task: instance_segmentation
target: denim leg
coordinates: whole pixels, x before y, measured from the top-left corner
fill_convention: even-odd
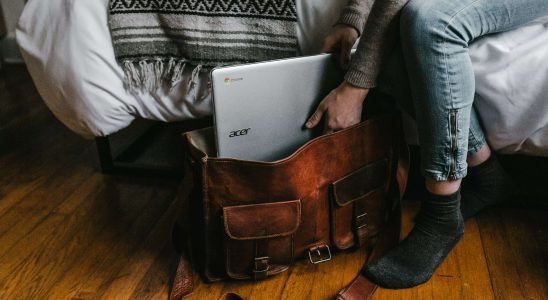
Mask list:
[[[471,110],[470,121],[470,126],[468,141],[468,147],[467,156],[473,155],[479,151],[486,143],[486,139],[476,111],[473,106]]]
[[[467,170],[466,158],[469,149],[477,151],[481,145],[469,145],[471,122],[473,139],[479,144],[485,141],[476,118],[472,117],[475,86],[473,70],[468,52],[468,46],[474,39],[487,34],[509,30],[548,14],[548,0],[411,0],[403,10],[401,22],[402,47],[411,85],[411,89],[418,125],[421,150],[422,171],[424,175],[438,181],[464,178]]]
[[[411,94],[411,90],[408,73],[405,64],[401,44],[397,43],[394,50],[388,58],[379,76],[378,87],[382,92],[391,96],[399,103],[400,107],[414,119],[416,119],[414,106]],[[468,156],[475,154],[485,145],[486,141],[476,110],[472,107],[472,112],[470,118],[470,129],[468,141]],[[413,132],[413,129],[404,128]]]

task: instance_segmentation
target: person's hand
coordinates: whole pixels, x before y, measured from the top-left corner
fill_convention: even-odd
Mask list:
[[[350,60],[352,47],[356,41],[358,37],[359,33],[354,27],[344,24],[336,24],[326,38],[324,40],[322,48],[320,53],[334,52],[338,50],[339,51],[341,67],[345,69],[348,67]]]
[[[333,90],[322,100],[317,109],[304,126],[310,129],[316,127],[320,122],[323,116],[326,116],[324,132],[328,133],[347,128],[360,122],[362,110],[363,102],[369,91],[369,89],[360,88],[352,85],[344,81],[343,83]]]

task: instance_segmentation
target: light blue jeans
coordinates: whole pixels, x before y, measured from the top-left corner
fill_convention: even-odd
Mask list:
[[[489,34],[513,29],[548,14],[548,0],[411,0],[402,11],[400,23],[401,29],[401,52],[396,51],[387,65],[387,70],[394,70],[404,60],[407,72],[395,74],[381,74],[380,85],[393,85],[389,90],[396,93],[395,97],[400,99],[410,90],[419,132],[419,140],[421,147],[421,168],[424,176],[438,181],[453,180],[465,177],[467,172],[467,156],[475,153],[485,145],[485,137],[472,106],[475,92],[475,83],[473,70],[467,46],[477,38]],[[407,75],[408,80],[400,80],[402,75]],[[402,84],[402,81],[407,81],[409,85]]]

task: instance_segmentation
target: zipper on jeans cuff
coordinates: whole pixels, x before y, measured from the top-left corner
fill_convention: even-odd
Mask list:
[[[450,131],[451,146],[450,153],[450,159],[451,157],[450,165],[449,179],[454,179],[456,174],[456,168],[457,158],[456,160],[457,152],[457,110],[451,110],[450,113],[450,125],[449,123]]]

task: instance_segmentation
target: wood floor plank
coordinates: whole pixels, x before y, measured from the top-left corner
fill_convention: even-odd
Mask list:
[[[195,286],[194,290],[192,294],[188,296],[188,300],[206,300],[213,299],[218,300],[221,296],[225,287],[224,288],[224,283],[204,283],[198,275],[195,275],[194,280]]]
[[[167,243],[155,258],[154,262],[140,281],[131,295],[128,299],[148,299],[152,300],[157,299],[159,300],[168,298],[170,279],[171,281],[171,269],[175,254],[171,244]]]
[[[122,227],[118,224],[132,224],[136,222],[136,217],[142,215],[144,211],[151,208],[155,202],[150,201],[152,192],[142,188],[130,188],[130,192],[120,197],[120,192],[112,193],[112,189],[107,181],[101,188],[104,192],[95,193],[95,199],[88,199],[90,201],[99,203],[95,210],[81,212],[86,215],[97,215],[101,218],[87,222],[82,220],[87,225],[77,233],[84,235],[81,237],[75,236],[75,241],[83,240],[87,243],[81,245],[80,249],[74,251],[72,256],[76,259],[64,269],[60,268],[56,274],[52,274],[53,283],[45,290],[45,294],[40,294],[41,298],[54,299],[73,298],[80,291],[82,281],[85,280],[94,269],[100,266],[105,267],[102,263],[105,257],[109,255],[114,242],[110,241],[105,243],[99,238],[106,232],[110,232],[115,228]],[[124,241],[123,235],[131,231],[126,227],[119,231],[119,240]],[[130,206],[125,208],[121,208],[120,204],[125,202],[130,202]],[[102,253],[98,256],[93,256],[97,253]],[[129,201],[123,201],[124,197]],[[94,229],[92,233],[88,229]],[[65,280],[69,277],[69,281]]]
[[[0,191],[11,183],[15,183],[21,179],[26,180],[38,178],[42,176],[51,174],[51,172],[61,165],[71,162],[73,158],[84,154],[93,156],[92,142],[83,140],[72,133],[61,125],[51,115],[40,120],[31,120],[30,126],[24,126],[20,128],[14,128],[13,136],[6,137],[5,131],[0,131],[0,166],[4,167],[0,173]],[[6,151],[8,149],[11,151],[2,155],[2,150]],[[90,162],[95,160],[92,157]],[[51,122],[55,122],[53,127]],[[39,135],[35,134],[39,131]]]
[[[67,145],[63,144],[65,148],[57,148],[40,151],[35,149],[31,152],[13,158],[7,163],[0,163],[2,167],[2,172],[0,172],[0,217],[4,214],[27,194],[37,188],[39,184],[46,182],[48,179],[55,178],[59,172],[69,173],[68,170],[72,170],[79,165],[83,165],[78,163],[89,156],[89,152],[81,150],[81,145],[77,145]],[[22,157],[31,157],[18,164]],[[79,149],[73,153],[74,149],[70,150],[70,146]],[[64,153],[61,159],[59,153]]]
[[[43,182],[45,178],[38,178],[28,182],[16,184],[11,187],[7,187],[7,191],[0,196],[0,217],[13,207],[25,197],[30,193],[39,187]]]
[[[462,295],[462,299],[486,299],[484,300],[494,299],[494,293],[491,284],[488,267],[484,251],[478,224],[475,217],[465,222],[465,233],[462,239],[453,251],[456,258],[457,265],[461,271],[460,274],[462,281],[461,285]]]
[[[33,299],[40,298],[55,282],[61,272],[74,261],[80,251],[90,243],[87,237],[92,236],[103,227],[107,216],[94,214],[81,215],[74,211],[66,211],[68,213],[52,212],[64,217],[62,222],[63,226],[55,226],[53,231],[45,236],[45,240],[39,244],[38,248],[22,261],[7,278],[4,278],[5,286],[0,288],[0,299]],[[101,176],[97,174],[94,178],[90,178],[76,193],[67,198],[66,203],[73,207],[86,208],[91,208],[97,205],[89,195],[93,195],[93,191],[97,190],[98,184],[101,180]],[[24,289],[28,282],[33,282],[33,289]],[[73,202],[79,203],[74,206]]]
[[[257,299],[261,296],[257,295],[252,295],[253,288],[253,284],[252,286],[249,281],[234,281],[230,282],[227,282],[223,284],[222,285],[221,295],[223,295],[227,293],[235,293],[239,295],[245,299]]]
[[[63,203],[68,196],[76,191],[93,172],[91,168],[80,166],[76,172],[67,171],[59,173],[53,178],[47,180],[41,184],[42,188],[37,189],[27,195],[19,202],[0,217],[0,244],[4,245],[0,250],[0,257],[3,257],[17,242],[23,238],[38,225],[43,226],[42,223],[47,220],[51,213],[55,208]],[[47,223],[51,226],[57,226],[58,224]],[[26,251],[31,251],[31,248],[27,248]]]
[[[28,257],[40,249],[42,244],[47,241],[56,230],[63,225],[63,221],[68,217],[64,214],[52,213],[54,207],[41,210],[36,210],[22,207],[24,208],[11,210],[8,214],[3,217],[15,219],[12,227],[0,237],[0,242],[6,246],[1,248],[2,254],[0,257],[0,278],[5,278],[12,272]],[[76,185],[70,188],[70,193],[66,190],[60,191],[57,199],[51,199],[56,205],[60,205],[69,195],[77,189],[80,185]],[[69,201],[75,201],[82,204],[83,199],[79,197],[71,197]],[[78,173],[82,180],[76,180],[77,183],[82,184],[85,178],[84,173]]]
[[[498,210],[490,210],[480,214],[477,218],[481,236],[494,294],[497,300],[526,299],[521,289],[518,268],[516,264],[516,259],[509,249],[511,249],[511,242],[504,228],[504,222]]]
[[[349,285],[354,279],[358,273],[361,269],[365,261],[367,254],[365,249],[360,249],[350,252],[344,253],[344,264],[342,269],[343,275],[342,285],[345,286]]]
[[[344,276],[345,270],[344,270],[347,253],[340,255],[334,255],[331,261],[319,264],[316,271],[314,273],[314,277],[313,282],[315,283],[315,287],[311,291],[309,295],[310,299],[333,299],[344,284]],[[354,251],[353,254],[360,255]]]
[[[97,294],[104,290],[108,287],[107,283],[115,277],[127,260],[127,256],[136,248],[157,219],[159,214],[163,213],[167,207],[163,203],[167,200],[153,201],[156,196],[165,196],[162,194],[158,195],[157,191],[146,187],[122,187],[123,190],[107,197],[105,201],[119,206],[108,209],[110,218],[106,228],[96,237],[90,237],[93,246],[86,249],[81,253],[82,261],[70,267],[45,297],[51,299],[59,299],[65,296],[72,298],[80,299],[99,298]],[[116,191],[120,186],[114,182]]]
[[[114,299],[118,294],[131,295],[137,289],[139,284],[149,268],[152,266],[157,256],[168,243],[170,239],[172,225],[180,209],[181,201],[173,201],[168,209],[158,221],[152,230],[148,235],[139,248],[134,251],[122,270],[118,274],[114,280],[110,282],[108,287],[102,296],[103,299]]]
[[[462,287],[463,283],[461,279],[461,275],[456,254],[454,251],[451,251],[435,272],[432,277],[428,282],[432,291],[432,299],[439,299],[456,300],[463,299],[463,294]],[[446,293],[449,289],[452,293]]]
[[[318,269],[317,265],[310,264],[303,261],[299,261],[295,266],[290,269],[290,273],[286,283],[285,284],[283,292],[281,299],[285,300],[304,299],[310,299],[310,295],[314,286],[313,281],[315,277],[315,273]]]
[[[504,227],[508,238],[511,241],[510,248],[506,250],[513,255],[515,264],[519,275],[519,283],[525,299],[548,299],[548,265],[545,257],[538,255],[543,251],[541,248],[535,236],[535,232],[542,228],[532,222],[533,218],[531,218],[532,213],[521,210],[515,210],[511,211],[506,210],[499,212],[504,223]]]
[[[261,281],[253,285],[249,300],[272,299],[280,299],[282,296],[283,289],[286,282],[289,276],[289,272],[285,272],[267,280]]]

